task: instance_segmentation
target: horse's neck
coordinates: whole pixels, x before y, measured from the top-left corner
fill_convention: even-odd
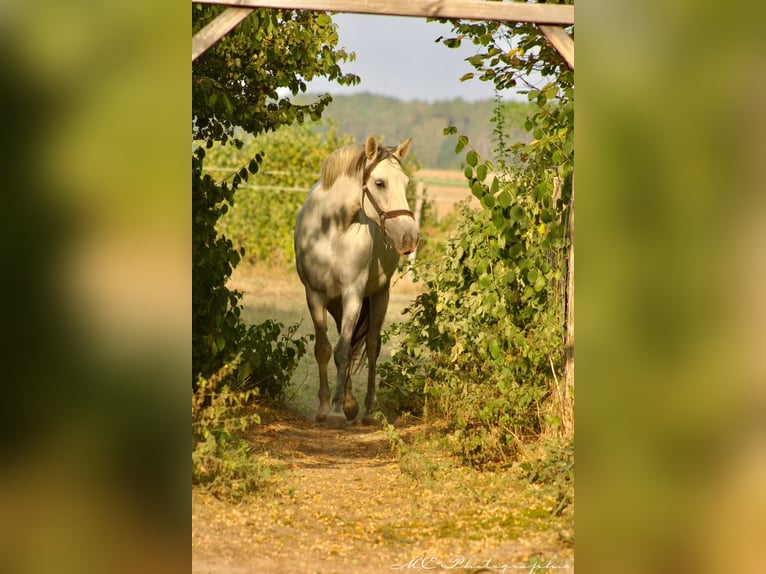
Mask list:
[[[359,221],[359,216],[361,209],[361,185],[360,181],[348,177],[344,177],[335,182],[331,189],[326,191],[331,194],[332,201],[327,204],[330,209],[335,213],[340,213],[343,215],[342,226],[342,231],[347,230],[350,226]]]

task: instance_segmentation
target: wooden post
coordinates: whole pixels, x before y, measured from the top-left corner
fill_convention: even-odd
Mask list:
[[[293,10],[308,10],[368,14],[379,14],[416,17],[513,22],[530,22],[538,24],[540,30],[565,59],[570,68],[574,71],[574,43],[562,27],[574,24],[574,5],[566,5],[514,2],[483,2],[471,0],[264,0],[191,0],[195,3],[226,5],[238,9],[271,8]],[[227,16],[211,30],[203,29],[193,39],[193,61],[217,41],[248,14],[241,12],[228,12]]]
[[[413,215],[416,222],[419,228],[421,223],[423,202],[424,200],[424,185],[422,181],[419,181],[416,186],[415,199],[415,203]],[[417,252],[417,245],[415,250],[407,256],[411,265],[416,260]]]
[[[566,303],[565,315],[566,319],[565,354],[563,401],[562,418],[562,428],[564,436],[572,436],[574,432],[574,399],[573,395],[574,387],[574,291],[574,176],[573,176],[569,217],[568,232],[570,242],[567,260]]]
[[[195,34],[192,39],[192,62],[193,62],[219,40],[243,20],[253,12],[253,8],[239,8],[233,7],[224,11],[206,26]]]
[[[559,53],[566,61],[570,69],[574,70],[574,43],[571,37],[566,33],[562,27],[540,24],[538,27]]]
[[[566,26],[574,24],[575,5],[564,5],[517,2],[487,2],[471,0],[192,0],[192,2],[254,8],[271,8],[291,10],[303,10],[408,16],[419,17],[527,22],[557,26]]]

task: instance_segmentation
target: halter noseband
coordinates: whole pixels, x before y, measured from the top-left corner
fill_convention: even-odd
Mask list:
[[[385,224],[387,220],[402,216],[408,216],[415,220],[414,214],[408,209],[403,209],[384,211],[379,205],[370,191],[366,182],[374,169],[380,162],[390,156],[395,157],[393,154],[383,154],[380,158],[364,170],[363,177],[362,211],[364,211],[364,198],[367,197],[373,208],[380,218],[378,225],[383,234],[383,238],[385,246],[389,246]]]

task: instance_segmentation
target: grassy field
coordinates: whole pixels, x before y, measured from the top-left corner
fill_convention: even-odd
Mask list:
[[[463,172],[455,170],[420,170],[415,177],[424,183],[427,200],[434,205],[437,217],[442,217],[452,211],[457,202],[469,199],[474,207],[479,207],[479,201],[472,195],[465,178]]]

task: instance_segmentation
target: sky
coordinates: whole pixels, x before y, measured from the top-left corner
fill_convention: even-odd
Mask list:
[[[339,46],[356,54],[356,61],[340,65],[343,71],[356,74],[361,78],[361,84],[352,87],[340,86],[322,79],[309,82],[308,92],[328,92],[334,94],[348,94],[366,92],[395,97],[407,101],[417,100],[432,101],[459,98],[469,101],[494,98],[494,84],[475,79],[460,83],[460,77],[474,68],[464,59],[477,54],[477,48],[467,41],[458,49],[450,49],[435,41],[439,36],[452,37],[451,25],[427,21],[423,18],[352,14],[335,14],[332,19],[338,26]],[[519,98],[508,91],[503,98]]]

